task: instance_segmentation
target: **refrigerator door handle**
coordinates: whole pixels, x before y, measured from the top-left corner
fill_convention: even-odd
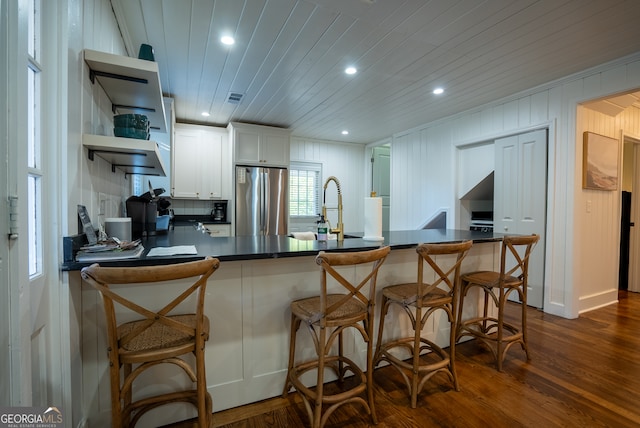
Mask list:
[[[266,235],[266,231],[267,232],[265,223],[266,217],[266,207],[267,203],[266,194],[267,182],[266,184],[267,175],[265,170],[261,168],[259,173],[260,177],[260,193],[261,197],[260,206],[260,227],[261,235]]]

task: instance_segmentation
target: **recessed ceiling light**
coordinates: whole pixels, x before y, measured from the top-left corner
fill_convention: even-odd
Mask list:
[[[344,130],[340,133],[342,133],[342,135],[348,135],[349,133],[349,131],[348,130]]]
[[[345,73],[351,75],[356,73],[357,71],[358,70],[354,67],[348,67],[345,69]]]
[[[221,43],[222,43],[226,45],[233,45],[235,42],[234,38],[230,36],[224,36],[220,38]]]
[[[202,112],[201,115],[205,117],[209,117],[210,115],[210,113],[205,111],[206,112]]]
[[[444,89],[442,88],[437,88],[433,90],[433,93],[437,95],[444,93]]]

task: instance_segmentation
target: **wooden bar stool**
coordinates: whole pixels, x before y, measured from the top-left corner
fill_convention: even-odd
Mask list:
[[[108,342],[107,351],[110,367],[112,427],[133,427],[144,413],[162,405],[178,402],[189,402],[197,408],[199,427],[209,427],[211,423],[212,401],[206,386],[204,353],[205,343],[209,336],[209,320],[204,314],[204,303],[207,280],[219,266],[219,260],[208,256],[205,260],[171,265],[131,267],[102,267],[97,264],[82,268],[81,277],[102,295],[106,318]],[[182,390],[133,400],[135,379],[146,370],[157,365],[169,363],[180,367],[196,385],[195,389]],[[111,287],[120,284],[146,284],[180,280],[193,278],[194,282],[171,284],[177,293],[166,297],[168,302],[160,311],[144,308],[144,303],[136,302],[122,296],[119,292],[120,287]],[[174,313],[174,309],[186,300],[194,306],[193,312]],[[130,318],[131,312],[140,319],[121,323],[116,316],[124,313]],[[182,357],[188,354],[195,355],[195,367]]]
[[[472,336],[482,341],[491,351],[496,359],[498,371],[502,371],[502,364],[507,352],[512,345],[520,343],[528,362],[530,358],[527,341],[526,316],[528,271],[530,254],[541,237],[536,234],[525,236],[507,236],[503,238],[501,247],[500,272],[480,271],[464,274],[461,278],[461,285],[460,302],[458,315],[459,321],[456,334],[456,342],[465,336]],[[480,316],[465,320],[462,319],[464,297],[474,288],[480,289],[484,297],[483,308]],[[519,326],[504,322],[504,310],[508,297],[513,292],[517,293],[521,304],[521,322]],[[494,304],[497,311],[497,316],[490,312],[490,300]]]
[[[315,261],[321,268],[320,295],[294,301],[290,304],[291,314],[291,329],[288,370],[282,397],[286,397],[292,385],[301,396],[312,427],[317,428],[323,427],[329,417],[339,406],[349,403],[360,403],[371,416],[373,423],[377,423],[375,412],[372,379],[372,345],[376,281],[378,272],[390,251],[390,247],[386,246],[375,250],[343,253],[333,253],[320,252]],[[343,354],[343,332],[351,327],[360,333],[367,346],[366,363],[366,373],[352,360]],[[302,322],[306,326],[314,342],[317,358],[306,362],[296,362],[295,353],[297,332]],[[344,387],[339,393],[329,394],[325,389],[325,369],[332,369],[338,378],[339,385]],[[313,389],[304,384],[301,378],[306,372],[316,372],[316,385]],[[347,372],[352,372],[356,384],[347,387],[342,383]],[[333,293],[328,290],[337,286],[344,293]],[[331,352],[337,339],[338,350],[337,356]],[[323,405],[328,405],[323,413]],[[366,399],[361,396],[366,392]]]
[[[382,292],[383,296],[375,357],[374,367],[383,361],[387,361],[401,373],[409,392],[412,408],[417,408],[417,397],[425,384],[434,374],[441,372],[447,374],[453,383],[455,390],[459,389],[455,366],[455,331],[460,271],[461,264],[472,245],[472,240],[458,243],[421,244],[415,249],[418,254],[417,279],[415,283],[399,284],[385,287]],[[392,305],[397,305],[409,317],[414,335],[391,340],[382,344],[383,329],[386,315]],[[421,336],[428,319],[438,310],[446,312],[450,325],[450,348],[449,353],[430,340]],[[428,264],[434,274],[427,279],[424,263]],[[408,350],[410,358],[406,359],[406,354],[398,354],[398,348]]]

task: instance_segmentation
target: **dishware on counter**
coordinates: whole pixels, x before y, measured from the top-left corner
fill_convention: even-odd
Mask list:
[[[163,232],[167,231],[169,226],[170,216],[168,215],[160,215],[156,217],[156,232]]]

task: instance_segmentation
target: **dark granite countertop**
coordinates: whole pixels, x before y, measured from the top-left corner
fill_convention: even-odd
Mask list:
[[[169,264],[202,259],[208,255],[216,257],[223,261],[228,261],[308,256],[315,255],[320,251],[356,251],[376,248],[382,245],[390,245],[394,250],[414,247],[420,243],[434,243],[462,241],[471,239],[475,242],[485,242],[500,241],[504,234],[463,230],[437,229],[383,232],[384,241],[370,241],[359,238],[350,238],[340,242],[333,240],[324,242],[299,240],[286,236],[234,237],[211,237],[195,228],[193,223],[178,223],[168,232],[145,238],[141,241],[145,249],[140,258],[124,260],[100,261],[102,266],[135,266]],[[176,246],[195,245],[198,255],[183,255],[152,257],[146,257],[150,248]],[[65,271],[79,270],[92,263],[66,262],[61,265],[61,269]],[[362,236],[362,233],[348,233],[353,236]]]

